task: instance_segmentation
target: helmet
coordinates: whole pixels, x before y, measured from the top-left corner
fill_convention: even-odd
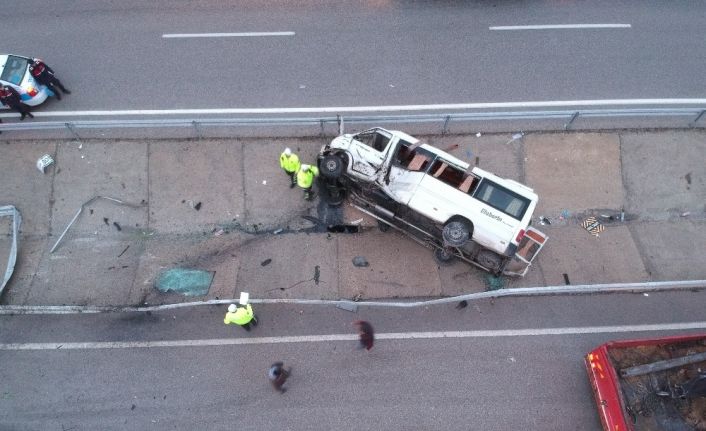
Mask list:
[[[235,312],[237,308],[238,307],[234,304],[230,304],[228,308],[228,311],[231,312]]]
[[[290,148],[285,148],[284,153],[286,156],[290,156],[292,153]]]
[[[302,170],[304,171],[308,171],[310,169],[310,165],[306,164],[302,164],[301,167]]]

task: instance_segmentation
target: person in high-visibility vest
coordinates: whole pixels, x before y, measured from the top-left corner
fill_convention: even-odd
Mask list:
[[[243,327],[246,331],[250,331],[250,325],[257,326],[257,319],[250,304],[243,306],[238,306],[235,304],[229,304],[228,311],[225,316],[224,321],[225,325],[231,324],[235,324]]]
[[[319,171],[317,167],[306,164],[302,164],[297,174],[297,182],[298,186],[304,190],[304,196],[305,200],[311,200],[313,197],[312,189],[314,178],[319,175]]]
[[[300,162],[298,156],[292,152],[290,148],[286,148],[280,156],[280,165],[283,171],[289,176],[291,181],[290,188],[294,188],[297,182],[296,179],[296,175],[300,168]]]

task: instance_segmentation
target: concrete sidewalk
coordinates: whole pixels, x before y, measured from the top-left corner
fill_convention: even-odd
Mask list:
[[[346,204],[338,214],[344,224],[363,219],[360,234],[324,233],[303,216],[322,218],[336,214],[320,202],[304,202],[300,190],[288,188],[288,179],[279,169],[277,158],[284,147],[291,147],[305,161],[314,162],[318,150],[328,139],[278,139],[6,142],[0,145],[0,205],[14,204],[23,215],[17,267],[2,299],[2,304],[51,305],[136,305],[237,297],[241,290],[259,298],[367,298],[422,297],[478,292],[498,284],[485,273],[460,262],[439,267],[429,250],[396,233],[379,233],[372,221]],[[423,137],[426,141],[498,175],[515,179],[535,189],[541,198],[532,223],[551,237],[525,278],[501,280],[505,288],[571,284],[706,279],[706,228],[706,132],[688,131],[622,132],[618,133],[569,133],[529,134],[515,141],[507,134]],[[154,284],[162,271],[176,268],[204,270],[214,274],[207,294],[192,297],[158,291]],[[109,196],[135,205],[127,206],[100,199],[88,206],[53,253],[49,251],[81,205],[95,196]],[[4,272],[10,241],[10,225],[3,220],[0,226],[0,273]],[[597,238],[589,234],[579,223],[592,214],[607,227]],[[42,175],[34,164],[43,153],[52,155],[57,162]],[[354,267],[351,259],[361,255],[371,264],[366,268]],[[539,216],[547,217],[551,224],[541,225]],[[624,208],[625,222],[616,217]]]

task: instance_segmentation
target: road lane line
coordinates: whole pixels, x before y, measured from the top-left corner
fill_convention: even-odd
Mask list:
[[[190,340],[145,341],[97,342],[9,343],[0,345],[0,350],[12,351],[37,350],[77,350],[100,349],[150,348],[159,347],[203,347],[237,345],[297,343],[304,343],[338,341],[350,341],[357,340],[358,336],[354,334],[329,334],[327,335],[316,335],[269,337]],[[531,336],[573,335],[608,333],[617,333],[706,329],[706,322],[687,322],[683,323],[582,327],[520,329],[494,330],[453,331],[390,333],[375,334],[376,339],[395,340],[422,339],[461,338],[525,337]]]
[[[161,38],[209,38],[232,37],[260,37],[283,36],[294,36],[296,32],[290,31],[286,31],[282,32],[252,32],[230,33],[193,33],[171,34],[163,34]]]
[[[526,30],[535,30],[558,29],[596,29],[611,28],[609,29],[618,28],[631,28],[631,24],[559,24],[557,25],[535,25],[513,26],[493,26],[489,27],[489,30],[494,31],[503,31]]]
[[[400,112],[419,111],[459,110],[518,108],[580,107],[597,106],[603,107],[614,106],[640,106],[706,105],[706,98],[665,98],[663,99],[616,99],[592,100],[538,101],[500,102],[443,104],[415,105],[350,106],[328,107],[298,107],[276,108],[231,108],[140,110],[97,110],[75,111],[47,111],[33,112],[36,117],[97,116],[121,116],[170,115],[247,114],[278,114],[323,113],[386,112],[396,111]],[[0,114],[0,118],[13,118],[18,117],[16,113]]]

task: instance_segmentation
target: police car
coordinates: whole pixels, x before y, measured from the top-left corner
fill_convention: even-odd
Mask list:
[[[29,72],[29,68],[33,59],[12,54],[0,54],[0,85],[7,85],[13,87],[19,93],[23,103],[30,106],[37,106],[44,102],[53,93],[43,85],[39,84]],[[0,108],[9,108],[0,103]]]

